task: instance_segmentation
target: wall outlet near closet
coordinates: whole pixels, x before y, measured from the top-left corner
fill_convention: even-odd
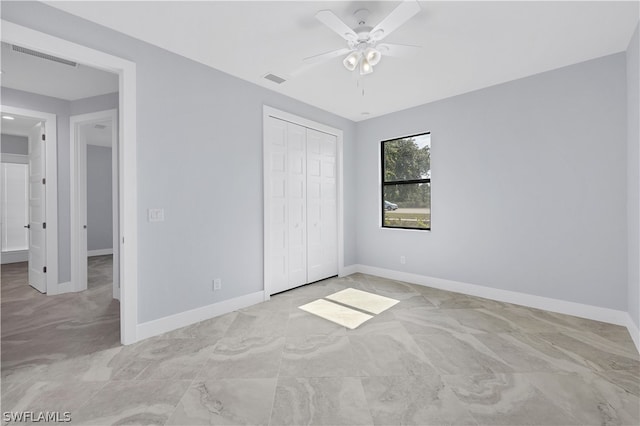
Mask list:
[[[400,256],[400,264],[404,264],[402,265],[406,264],[406,260],[405,256]]]

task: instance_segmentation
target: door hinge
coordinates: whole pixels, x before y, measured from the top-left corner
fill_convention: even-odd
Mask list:
[[[42,178],[42,184],[46,184],[46,178]]]
[[[45,141],[46,139],[46,135],[44,134],[42,134],[42,141]]]
[[[47,272],[47,268],[45,265],[43,268],[43,273],[46,273]]]
[[[44,230],[45,228],[46,230],[46,222],[43,222],[42,226]]]

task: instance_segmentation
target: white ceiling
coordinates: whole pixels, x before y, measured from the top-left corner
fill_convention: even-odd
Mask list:
[[[112,147],[112,128],[111,121],[108,120],[103,122],[94,122],[85,124],[81,126],[81,131],[85,134],[87,144],[106,147]]]
[[[301,66],[305,57],[344,47],[345,41],[314,18],[316,11],[330,9],[352,27],[357,26],[352,14],[357,9],[365,7],[371,11],[367,24],[374,26],[398,5],[396,1],[334,2],[288,1],[226,2],[215,1],[185,2],[153,1],[133,2],[48,2],[48,4],[268,88],[348,118],[357,121],[625,50],[639,18],[638,2],[499,2],[420,2],[421,12],[384,40],[391,43],[414,44],[422,46],[416,55],[405,57],[384,57],[373,74],[363,77],[364,97],[355,75],[345,70],[340,57],[319,65],[279,85],[261,78],[267,73],[286,75]]]
[[[0,122],[0,133],[5,134],[23,136],[28,136],[30,131],[34,126],[40,122],[40,120],[28,117],[24,117],[19,115],[14,114],[10,114],[2,112],[1,116],[9,116],[15,118],[12,120],[2,118]]]
[[[2,86],[14,89],[21,90],[71,101],[118,91],[118,75],[79,64],[75,67],[34,56],[14,51],[11,45],[2,42],[1,55],[2,73],[0,77]]]

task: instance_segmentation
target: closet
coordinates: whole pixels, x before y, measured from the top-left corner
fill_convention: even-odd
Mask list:
[[[265,275],[265,280],[269,282],[267,293],[273,294],[336,275],[338,271],[337,205],[337,136],[270,116],[266,116],[265,121]]]

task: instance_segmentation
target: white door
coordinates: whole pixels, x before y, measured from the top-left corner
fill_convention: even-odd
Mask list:
[[[307,184],[308,237],[307,250],[308,268],[307,277],[309,283],[333,276],[338,274],[337,243],[337,195],[336,164],[337,142],[336,137],[313,129],[307,129],[307,167],[308,171]]]
[[[265,270],[271,283],[270,294],[286,291],[295,287],[336,275],[338,271],[337,240],[337,178],[336,173],[337,137],[268,116],[265,133],[265,166],[266,174],[265,197],[269,200],[266,225],[268,234],[267,257],[265,260]]]
[[[266,136],[269,147],[267,167],[269,167],[269,177],[268,196],[271,200],[269,217],[270,247],[270,262],[269,267],[272,286],[271,293],[278,293],[307,283],[307,268],[306,243],[307,233],[306,214],[306,128],[298,125],[270,117]]]
[[[29,150],[29,253],[28,279],[29,284],[42,293],[46,293],[46,225],[45,174],[45,157],[44,124],[38,124],[30,131],[28,140]]]
[[[29,220],[28,209],[29,201],[29,168],[27,164],[15,163],[0,163],[2,188],[0,189],[2,210],[1,214],[2,222],[2,239],[1,246],[2,252],[21,251],[27,251],[29,242],[29,233],[27,227]]]
[[[289,266],[288,289],[307,284],[307,233],[306,184],[306,128],[292,123],[287,123],[287,150],[289,167],[288,172],[288,185],[289,189],[288,204],[289,217],[288,215],[289,240],[288,250]]]
[[[119,246],[120,242],[119,235],[120,218],[119,197],[119,163],[118,129],[117,120],[114,116],[111,133],[112,147],[112,215],[113,219],[112,226],[113,240],[112,244],[113,250],[112,261],[113,265],[112,276],[113,282],[112,286],[113,292],[113,298],[120,300],[120,251]]]
[[[271,293],[277,293],[288,289],[288,273],[289,269],[288,248],[289,235],[288,220],[288,206],[287,199],[288,195],[287,140],[287,123],[278,119],[269,118],[265,132],[265,138],[266,152],[265,167],[268,171],[268,181],[265,187],[265,197],[269,197],[270,205],[267,224],[269,236],[269,242],[268,249],[269,257],[264,259],[267,265],[266,270],[271,281]]]
[[[77,221],[79,241],[77,259],[78,271],[78,284],[77,291],[85,291],[88,287],[88,269],[87,236],[87,163],[87,147],[85,130],[81,124],[77,127],[76,137],[78,138],[76,150],[76,154],[78,157],[76,161],[78,177],[77,189],[80,200],[77,213]]]

